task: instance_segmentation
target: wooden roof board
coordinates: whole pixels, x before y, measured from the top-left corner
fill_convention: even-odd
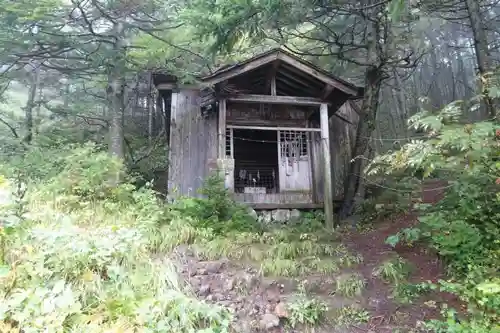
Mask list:
[[[288,68],[292,67],[296,72],[300,72],[302,77],[306,76],[334,87],[352,96],[358,96],[361,90],[360,88],[331,74],[324,70],[282,49],[274,49],[265,52],[234,65],[222,68],[211,74],[200,78],[203,83],[214,85],[218,83],[241,75],[252,71],[278,60]]]

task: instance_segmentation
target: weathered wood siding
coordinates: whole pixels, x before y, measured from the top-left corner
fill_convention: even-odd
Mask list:
[[[263,194],[241,193],[234,193],[233,198],[238,202],[252,204],[275,204],[277,208],[282,204],[309,204],[313,203],[312,197],[312,193],[290,192],[286,192],[282,193],[269,193]]]
[[[310,113],[310,108],[306,107],[283,105],[236,103],[238,102],[228,102],[226,120],[227,124],[234,125],[259,126],[307,127],[307,119]]]
[[[321,137],[320,133],[311,133],[311,153],[312,161],[313,195],[313,199],[315,203],[323,203],[324,187],[324,164],[321,149]]]
[[[350,162],[353,157],[352,152],[355,142],[355,137],[357,125],[359,117],[357,113],[352,108],[348,101],[345,104],[341,106],[337,113],[341,117],[352,123],[352,125],[336,116],[330,117],[330,146],[332,161],[332,172],[333,196],[339,198],[343,198],[344,188],[344,181],[348,174],[349,166]]]
[[[169,175],[168,190],[169,196],[189,195],[190,196],[201,196],[196,192],[202,185],[206,177],[216,168],[217,154],[217,114],[214,112],[207,115],[202,115],[199,103],[199,90],[192,90],[185,89],[172,93],[171,106],[171,123],[169,157]]]
[[[348,171],[350,162],[352,158],[351,154],[355,139],[355,134],[359,117],[347,101],[336,113],[345,120],[335,116],[330,117],[329,121],[330,139],[330,147],[332,171],[332,180],[333,196],[334,200],[338,200],[343,197],[344,187],[344,181]],[[323,186],[324,182],[323,161],[321,146],[320,135],[315,133],[312,140],[313,176],[313,182],[314,198],[316,203],[323,202],[323,195],[324,191]],[[353,124],[344,121],[346,120]]]

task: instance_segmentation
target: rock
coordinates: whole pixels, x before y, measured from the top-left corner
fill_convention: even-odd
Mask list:
[[[370,298],[369,303],[368,301],[368,306],[377,310],[379,310],[380,306],[384,303],[383,302],[381,299],[375,298]]]
[[[277,281],[276,280],[268,279],[264,279],[262,282],[262,286],[265,290],[266,289],[273,287],[277,285]]]
[[[213,262],[209,262],[205,263],[205,269],[207,272],[208,273],[212,274],[216,274],[220,272],[223,267],[223,264],[220,262],[215,261]]]
[[[244,277],[244,281],[248,289],[251,289],[258,285],[259,281],[259,278],[254,275],[250,274],[246,274]]]
[[[274,314],[278,317],[281,318],[288,318],[288,313],[286,307],[287,306],[283,303],[281,302],[277,304],[274,310]]]
[[[268,302],[279,302],[280,300],[280,293],[279,289],[268,289],[265,294]]]
[[[199,268],[201,269],[198,269],[196,274],[199,275],[207,275],[208,273],[207,269],[203,268]]]
[[[264,224],[269,224],[271,223],[273,219],[272,218],[272,212],[270,211],[262,211],[260,216],[259,217],[258,221]]]
[[[254,220],[258,220],[258,215],[257,213],[253,208],[249,207],[248,210],[248,215],[252,217]]]
[[[195,288],[196,288],[201,285],[201,281],[198,277],[194,277],[189,280],[189,281],[191,285]]]
[[[199,296],[206,296],[211,293],[211,288],[209,284],[204,284],[206,285],[203,285],[199,288],[198,293]]]
[[[260,327],[264,329],[271,329],[275,327],[278,327],[280,323],[280,320],[276,315],[269,313],[263,315],[260,321]]]
[[[235,278],[231,278],[227,280],[224,286],[224,291],[228,292],[233,290],[236,284],[236,280]]]
[[[289,223],[294,224],[300,222],[301,218],[301,212],[299,210],[295,209],[294,209],[290,211]]]
[[[272,210],[272,220],[279,223],[286,223],[290,218],[290,212],[291,211],[282,209]]]
[[[240,321],[242,322],[234,323],[232,325],[233,332],[244,333],[251,333],[252,331],[252,327],[250,323],[246,321]]]

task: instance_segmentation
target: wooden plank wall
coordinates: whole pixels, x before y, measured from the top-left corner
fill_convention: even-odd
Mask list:
[[[348,101],[345,104],[341,106],[337,113],[338,115],[352,123],[352,125],[336,116],[330,117],[330,145],[332,161],[332,174],[333,194],[334,198],[343,198],[344,184],[345,179],[348,175],[349,165],[352,158],[352,150],[354,146],[356,130],[359,117],[357,113],[352,108]]]
[[[334,200],[338,200],[343,197],[344,187],[344,181],[348,171],[351,158],[351,154],[355,139],[355,134],[359,117],[347,101],[337,112],[338,115],[354,124],[354,126],[337,117],[333,116],[329,119],[330,139],[330,147],[332,171],[332,180],[333,196]],[[314,200],[317,203],[323,202],[323,195],[324,191],[323,186],[324,182],[323,161],[320,137],[319,133],[314,133],[312,136],[313,181]]]
[[[311,152],[312,162],[313,194],[313,199],[315,203],[323,203],[324,187],[324,164],[322,156],[321,147],[321,137],[320,133],[311,133]]]
[[[232,125],[255,126],[307,127],[307,119],[311,111],[311,107],[299,106],[262,104],[252,103],[254,104],[233,102],[227,102],[227,115],[226,123]]]
[[[169,155],[169,177],[168,188],[169,196],[189,195],[199,197],[197,191],[202,185],[205,179],[210,173],[212,168],[216,165],[217,153],[217,114],[214,112],[204,116],[201,113],[199,102],[199,91],[184,89],[172,94],[171,109],[171,123]]]

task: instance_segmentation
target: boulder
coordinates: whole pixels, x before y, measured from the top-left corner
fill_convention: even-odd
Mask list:
[[[271,329],[280,325],[280,319],[276,315],[269,313],[267,313],[263,315],[260,321],[260,324],[261,328],[266,329]]]
[[[274,222],[281,223],[285,223],[289,221],[290,219],[290,211],[285,209],[276,209],[278,210],[273,210],[271,216],[272,214],[272,219]]]
[[[286,305],[282,302],[281,302],[277,304],[275,308],[274,313],[277,317],[282,318],[288,318],[288,313],[286,307]]]

